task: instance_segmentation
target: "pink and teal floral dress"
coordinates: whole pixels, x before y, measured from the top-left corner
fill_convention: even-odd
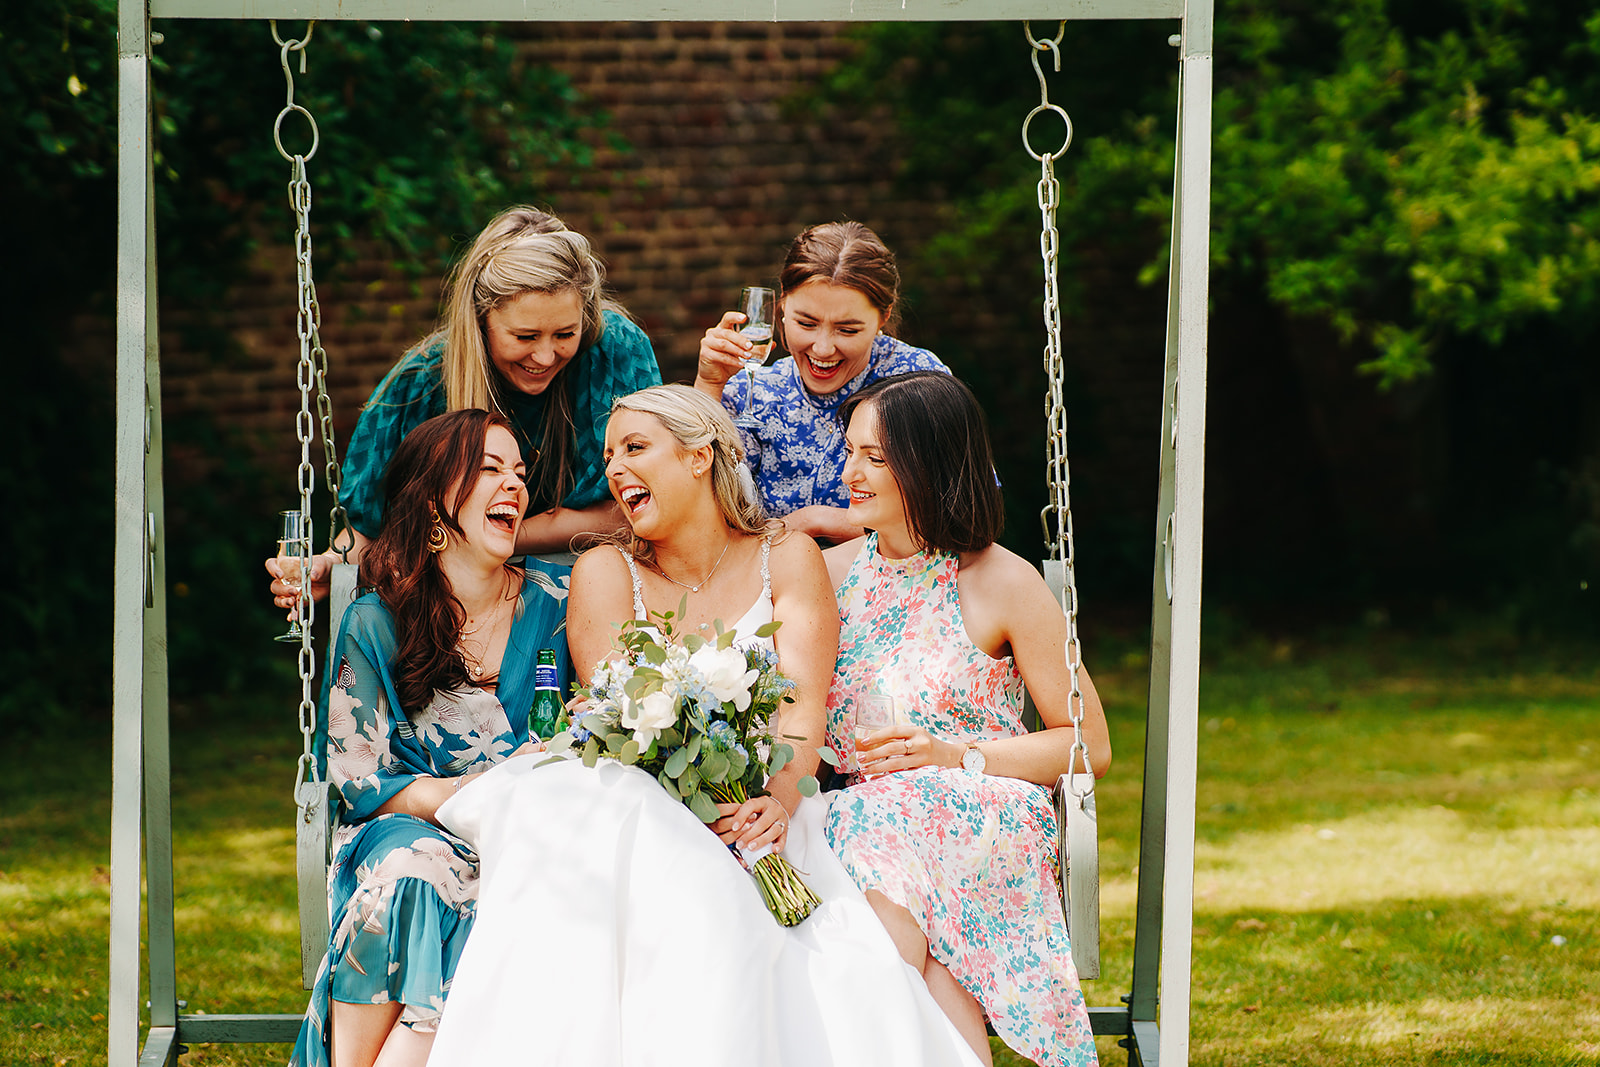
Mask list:
[[[1057,826],[1051,797],[1044,787],[1019,779],[936,767],[923,767],[870,780],[853,779],[831,798],[826,827],[830,845],[862,890],[874,888],[911,912],[928,938],[931,952],[983,1007],[997,1034],[1014,1050],[1046,1067],[1080,1067],[1096,1063],[1096,1050],[1058,896],[1056,865]],[[871,534],[837,592],[841,623],[839,657],[827,707],[829,744],[842,755],[854,757],[851,717],[861,696],[876,691],[894,696],[897,718],[957,744],[1021,735],[1022,680],[1011,658],[993,659],[972,643],[964,628],[957,587],[958,557],[937,551],[892,561],[878,555],[876,534]]]

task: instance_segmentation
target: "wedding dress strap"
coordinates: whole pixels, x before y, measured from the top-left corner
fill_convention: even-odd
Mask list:
[[[647,617],[642,592],[642,585],[640,576],[633,556],[618,545],[618,550],[623,557],[630,572],[632,584],[633,598],[633,604],[636,620],[645,621]]]
[[[769,567],[769,560],[772,543],[772,533],[763,537],[761,552],[760,569],[763,582],[763,595],[770,603],[772,594],[772,588],[771,575]]]

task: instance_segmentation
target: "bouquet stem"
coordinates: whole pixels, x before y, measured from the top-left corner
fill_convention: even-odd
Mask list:
[[[821,901],[805,882],[797,869],[782,856],[774,852],[763,856],[750,865],[750,871],[771,914],[785,927],[797,926],[820,905]],[[735,782],[706,790],[720,801],[726,803],[742,803],[749,798],[742,783]]]

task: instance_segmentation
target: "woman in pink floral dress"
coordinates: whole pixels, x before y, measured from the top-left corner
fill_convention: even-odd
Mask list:
[[[1065,618],[1034,567],[995,543],[1003,517],[983,415],[968,388],[948,375],[921,372],[890,377],[862,391],[845,406],[849,519],[871,533],[825,552],[842,617],[839,656],[827,707],[829,742],[858,768],[831,801],[826,826],[830,844],[869,899],[907,961],[922,972],[932,994],[984,1061],[989,1059],[984,1017],[1009,1047],[1047,1067],[1079,1067],[1096,1062],[1095,1047],[1056,889],[1056,821],[1048,788],[1068,767],[1073,740],[1069,708],[1071,682],[1064,658]],[[1080,671],[1084,735],[1093,772],[1104,775],[1112,757],[1103,711],[1087,674]],[[867,697],[892,697],[896,722],[855,742],[850,723]],[[1047,728],[1029,735],[1020,719],[1025,680]]]

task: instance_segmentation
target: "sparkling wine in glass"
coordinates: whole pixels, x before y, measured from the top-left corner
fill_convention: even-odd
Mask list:
[[[775,294],[772,289],[764,287],[746,287],[742,290],[739,310],[746,318],[739,332],[754,345],[744,360],[749,383],[743,413],[734,421],[742,426],[753,423],[750,406],[755,386],[754,369],[764,364],[770,353],[774,334],[774,314]]]
[[[280,534],[276,559],[281,575],[281,580],[297,593],[301,592],[305,567],[309,554],[309,544],[302,513],[298,510],[280,512]],[[301,643],[303,632],[299,623],[298,605],[287,632],[276,636],[275,641]]]
[[[893,725],[896,721],[895,702],[893,696],[876,688],[858,698],[855,706],[852,725],[855,747],[859,751],[860,744],[872,734]],[[859,773],[860,767],[858,758],[853,769]]]

